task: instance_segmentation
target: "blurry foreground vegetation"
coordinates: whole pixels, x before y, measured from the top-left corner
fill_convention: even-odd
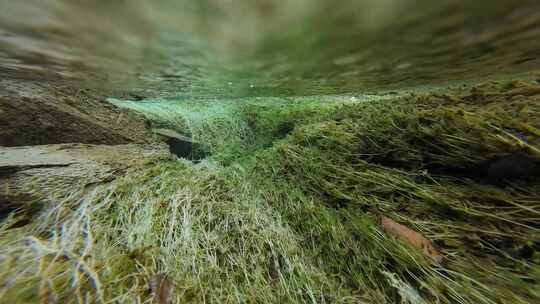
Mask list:
[[[134,165],[128,174],[109,185],[103,185],[82,197],[76,193],[51,205],[44,206],[29,224],[19,225],[24,210],[5,221],[0,227],[0,301],[4,303],[77,303],[184,303],[188,302],[233,303],[529,303],[540,302],[540,182],[537,175],[540,162],[540,85],[518,81],[510,83],[490,83],[470,88],[454,89],[444,93],[415,94],[367,102],[362,100],[281,102],[275,100],[202,104],[167,108],[167,103],[130,102],[123,105],[145,112],[156,126],[166,125],[192,136],[212,155],[198,164],[173,158],[148,160]],[[433,242],[443,257],[435,260],[413,246],[382,230],[379,218],[383,215],[420,233]]]

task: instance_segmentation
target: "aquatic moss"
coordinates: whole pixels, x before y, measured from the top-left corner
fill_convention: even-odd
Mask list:
[[[16,229],[2,224],[0,258],[0,299],[31,303],[37,300],[67,302],[83,301],[132,303],[157,301],[151,282],[157,277],[165,278],[173,285],[172,302],[327,303],[531,303],[539,300],[540,256],[539,226],[540,190],[537,175],[539,138],[535,132],[539,126],[537,85],[529,83],[486,84],[469,90],[459,89],[443,93],[415,94],[384,101],[324,104],[308,103],[288,109],[281,104],[246,104],[230,112],[239,116],[209,120],[219,125],[199,124],[201,131],[210,128],[207,138],[223,161],[216,167],[210,160],[195,164],[170,158],[147,160],[111,184],[101,186],[81,200],[76,195],[43,212],[38,220]],[[439,264],[426,257],[419,250],[384,233],[376,221],[380,213],[412,228],[434,241],[445,258]],[[515,154],[529,166],[522,171],[528,175],[490,175],[500,162],[516,162]],[[225,130],[242,145],[214,145]],[[228,128],[234,119],[249,128]],[[236,130],[249,130],[249,141],[242,134]]]
[[[518,128],[524,120],[538,127],[540,121],[534,111],[522,111],[517,115],[507,107],[538,108],[535,98],[527,98],[520,94],[515,97],[504,90],[499,90],[492,101],[480,101],[484,106],[441,102],[437,96],[429,95],[407,97],[397,101],[345,106],[323,122],[299,127],[284,141],[276,145],[270,153],[260,156],[258,169],[279,180],[284,179],[317,199],[320,204],[318,208],[332,208],[348,214],[371,214],[372,221],[381,212],[417,229],[437,242],[449,258],[442,266],[428,267],[419,263],[404,263],[404,251],[386,251],[387,255],[372,255],[369,262],[386,261],[369,272],[376,279],[367,288],[374,290],[391,283],[384,280],[385,272],[398,273],[398,277],[420,290],[426,299],[474,303],[495,301],[527,303],[538,295],[536,286],[539,272],[538,231],[540,188],[538,182],[538,139],[530,133],[522,137]],[[504,180],[506,172],[494,180],[487,167],[516,153],[524,156],[527,165],[522,176],[512,176],[512,180]],[[386,244],[373,237],[361,243],[385,249]],[[306,234],[315,227],[305,228],[306,221],[297,219]],[[351,255],[356,257],[369,252],[364,248]],[[340,255],[337,260],[347,259],[347,255]],[[334,261],[328,260],[324,265],[332,265]],[[319,244],[321,239],[306,244]],[[354,273],[367,273],[360,268]],[[390,270],[384,267],[391,263]]]
[[[213,160],[225,166],[246,161],[252,157],[255,151],[270,147],[274,141],[284,138],[289,133],[298,125],[313,121],[322,120],[332,109],[341,104],[351,103],[348,99],[343,98],[331,101],[323,101],[316,98],[306,98],[302,100],[273,98],[248,98],[237,100],[189,100],[161,99],[138,101],[133,101],[110,99],[113,104],[142,112],[149,120],[152,126],[157,127],[168,128],[190,137],[200,144],[200,148],[204,154],[210,154]]]

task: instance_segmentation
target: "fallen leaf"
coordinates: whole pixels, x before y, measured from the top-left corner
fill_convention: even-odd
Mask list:
[[[442,261],[442,256],[441,254],[434,244],[420,233],[409,228],[408,227],[398,223],[391,219],[383,215],[379,216],[379,223],[384,232],[394,236],[403,241],[406,242],[415,247],[422,250],[424,254],[439,263]]]

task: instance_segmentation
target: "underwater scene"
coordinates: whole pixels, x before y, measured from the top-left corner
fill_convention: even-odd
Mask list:
[[[30,0],[0,0],[0,303],[386,303],[423,304],[434,303],[513,304],[540,303],[540,0],[120,0],[116,1]]]

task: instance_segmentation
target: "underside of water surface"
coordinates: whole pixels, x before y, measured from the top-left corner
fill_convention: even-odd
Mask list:
[[[540,303],[540,2],[533,0],[466,1],[462,0],[279,0],[126,1],[0,0],[0,303],[486,303]]]

